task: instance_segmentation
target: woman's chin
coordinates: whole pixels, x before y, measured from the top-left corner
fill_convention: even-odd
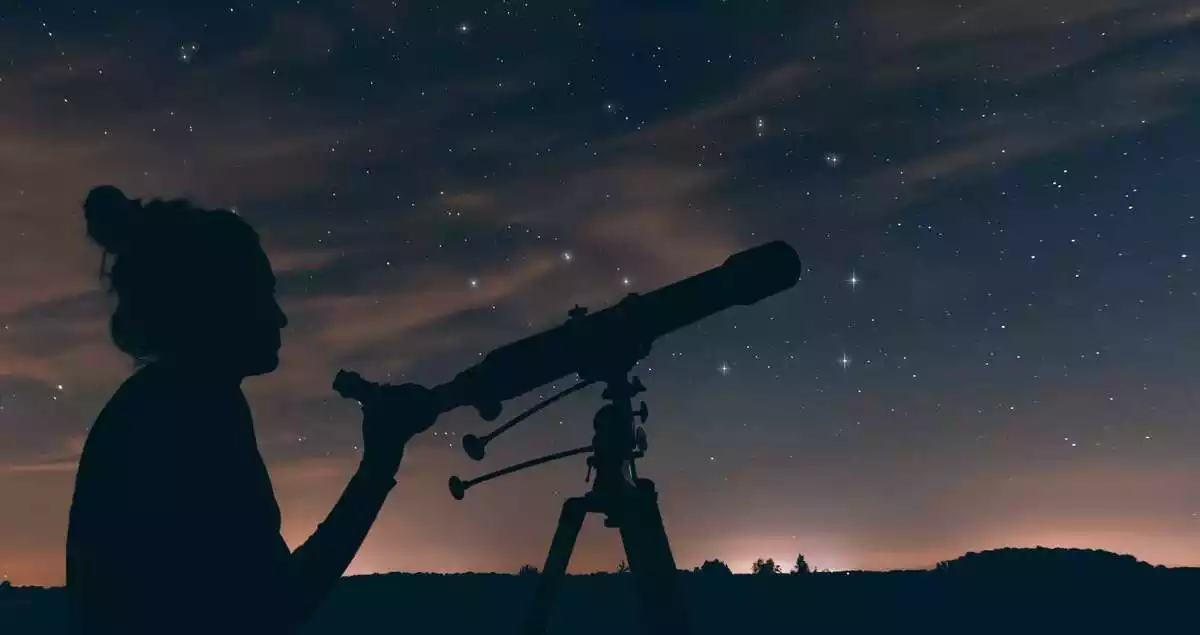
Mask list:
[[[278,351],[272,351],[249,360],[247,376],[253,376],[267,374],[277,369],[279,362]]]

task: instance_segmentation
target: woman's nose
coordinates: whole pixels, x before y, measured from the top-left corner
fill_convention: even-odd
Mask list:
[[[286,314],[278,304],[276,305],[277,321],[278,327],[281,329],[286,327],[289,323]]]

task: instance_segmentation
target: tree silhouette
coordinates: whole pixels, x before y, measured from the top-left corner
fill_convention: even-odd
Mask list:
[[[780,574],[782,571],[781,567],[770,558],[766,559],[759,558],[752,564],[752,575],[773,575]]]
[[[728,565],[719,559],[705,560],[697,569],[698,573],[709,575],[732,575],[732,571]]]
[[[535,566],[530,564],[526,564],[521,566],[518,572],[518,576],[535,576],[540,573],[539,569]]]
[[[804,557],[803,554],[798,554],[797,559],[791,571],[792,574],[797,575],[807,574],[811,572],[811,570]]]

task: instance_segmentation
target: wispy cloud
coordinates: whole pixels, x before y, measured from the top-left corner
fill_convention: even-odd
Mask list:
[[[54,461],[30,463],[7,465],[0,465],[0,472],[11,473],[52,473],[75,472],[78,466],[78,459],[66,459],[59,461]]]
[[[253,45],[237,52],[235,57],[237,64],[251,66],[279,66],[292,67],[328,61],[335,47],[340,45],[342,38],[324,17],[314,11],[301,9],[289,9],[276,12],[271,16],[269,30]]]
[[[81,435],[71,435],[66,438],[55,451],[46,453],[26,460],[6,463],[0,462],[0,474],[6,473],[15,474],[60,473],[72,473],[76,471],[86,437]]]

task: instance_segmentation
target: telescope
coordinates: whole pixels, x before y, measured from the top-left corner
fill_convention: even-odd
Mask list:
[[[594,314],[576,304],[563,324],[496,349],[446,383],[431,388],[439,413],[472,406],[485,421],[498,419],[504,403],[571,374],[579,376],[575,384],[547,398],[483,436],[465,435],[462,444],[470,459],[483,460],[489,443],[518,423],[564,397],[597,382],[606,384],[601,397],[608,402],[594,414],[592,444],[533,459],[467,481],[453,475],[448,484],[453,497],[462,501],[468,488],[507,474],[571,456],[587,453],[589,492],[565,501],[524,629],[525,635],[545,635],[553,599],[564,575],[577,537],[587,513],[604,514],[606,526],[619,529],[637,592],[647,633],[689,633],[676,589],[677,570],[659,511],[654,482],[637,475],[636,461],[648,450],[647,434],[633,419],[644,424],[650,414],[644,401],[635,411],[631,397],[647,390],[638,377],[628,376],[637,363],[648,355],[656,339],[731,307],[751,305],[795,286],[803,271],[797,252],[785,242],[774,241],[734,254],[716,267],[644,294],[631,293],[615,304]],[[333,386],[340,395],[366,404],[384,387],[344,370],[337,372]]]
[[[634,364],[647,355],[655,339],[731,307],[750,305],[796,285],[802,269],[798,255],[786,242],[773,241],[730,256],[722,265],[644,294],[631,293],[615,305],[595,313],[578,306],[570,310],[564,324],[495,349],[475,365],[458,374],[452,381],[432,388],[442,413],[463,406],[474,407],[485,421],[493,421],[500,415],[504,403],[573,373],[584,379],[597,379],[614,368]],[[363,401],[369,398],[371,385],[353,373],[342,371],[335,377],[334,388],[344,397]]]

